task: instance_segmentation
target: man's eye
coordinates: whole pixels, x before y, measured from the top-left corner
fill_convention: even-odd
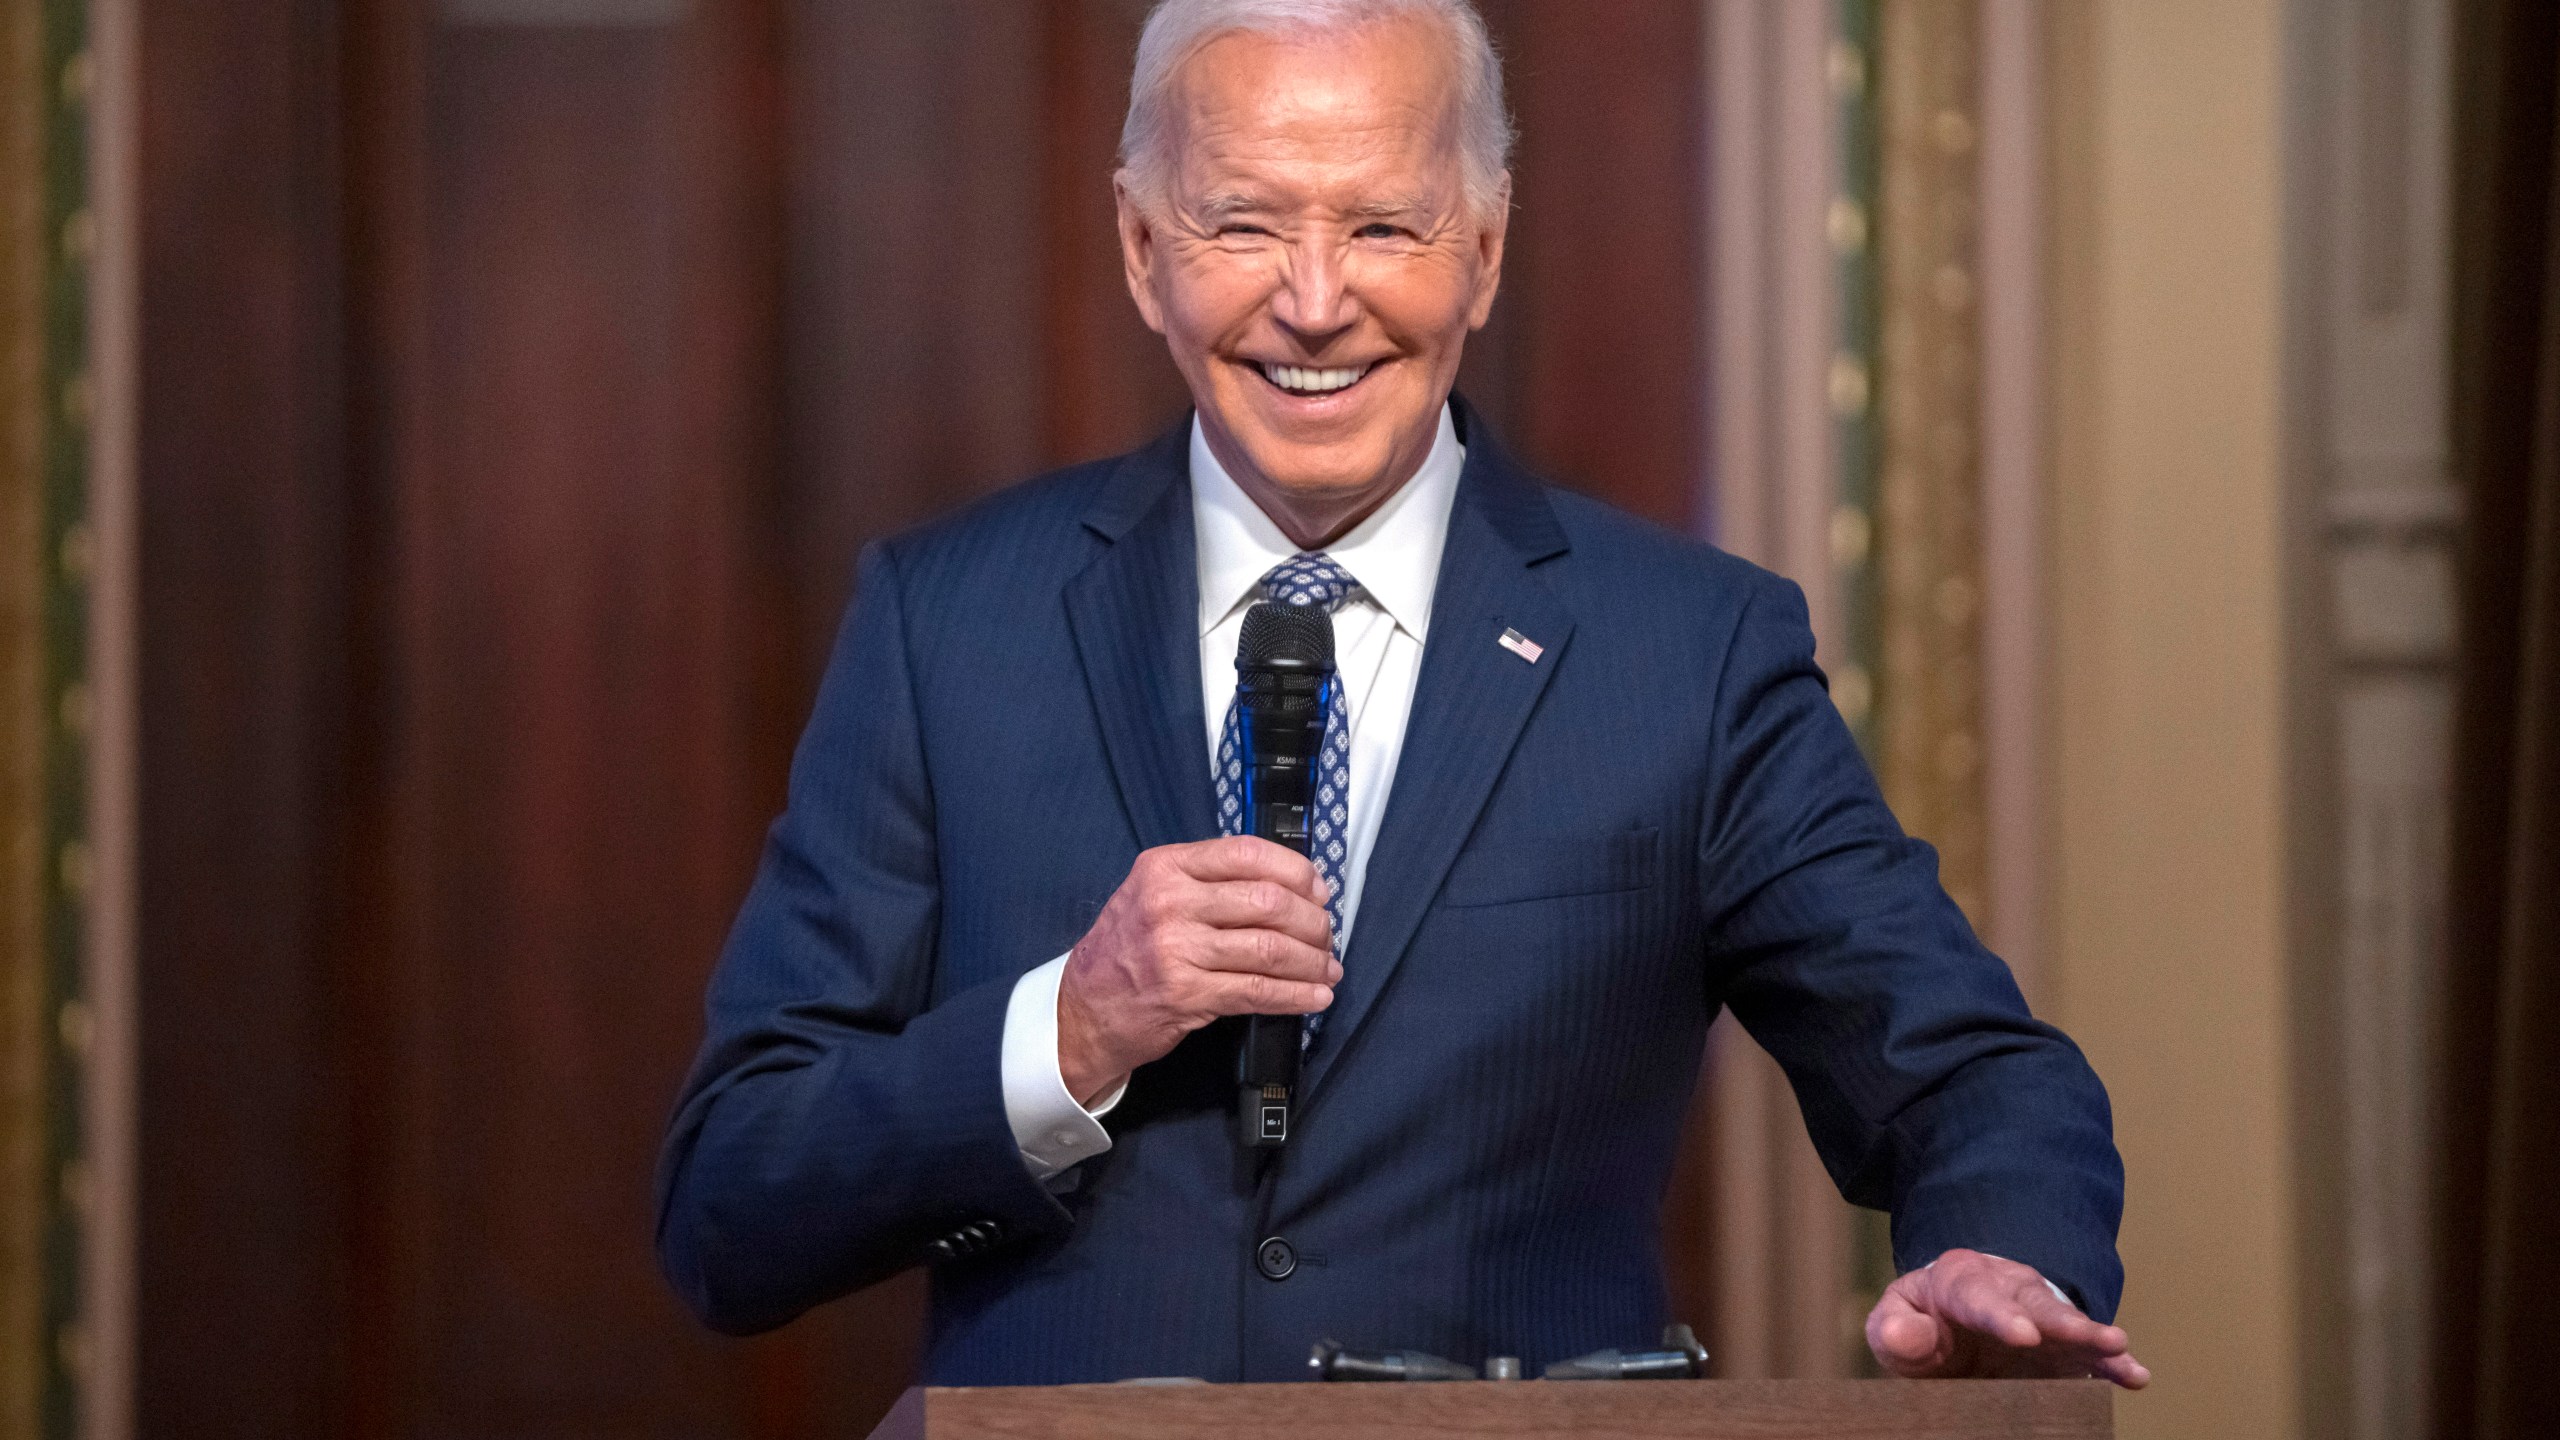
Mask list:
[[[1261,226],[1248,224],[1231,223],[1221,227],[1218,233],[1222,236],[1240,235],[1245,236],[1268,236],[1271,232]]]
[[[1372,239],[1393,239],[1400,233],[1394,226],[1381,222],[1373,222],[1358,229],[1355,233],[1355,238]]]

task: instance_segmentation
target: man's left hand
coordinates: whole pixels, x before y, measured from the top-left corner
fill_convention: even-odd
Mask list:
[[[2130,1354],[2126,1331],[2091,1320],[2050,1288],[2039,1273],[2027,1265],[1970,1250],[1956,1249],[1892,1282],[1868,1317],[1864,1331],[1872,1352],[1888,1374],[1908,1378],[1973,1377],[2100,1377],[2131,1390],[2148,1385],[2151,1373]]]

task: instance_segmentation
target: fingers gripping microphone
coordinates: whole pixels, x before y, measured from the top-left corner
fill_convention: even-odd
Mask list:
[[[1245,616],[1238,654],[1237,712],[1245,831],[1304,854],[1309,850],[1309,809],[1335,675],[1333,626],[1330,615],[1317,607],[1256,603]],[[1239,1059],[1238,1117],[1241,1143],[1250,1148],[1275,1148],[1287,1142],[1299,1075],[1303,1016],[1247,1016]]]

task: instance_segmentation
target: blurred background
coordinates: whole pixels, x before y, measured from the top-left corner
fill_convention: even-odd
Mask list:
[[[922,1288],[912,1275],[746,1343],[699,1332],[654,1273],[649,1174],[716,950],[748,878],[861,544],[1047,467],[1129,448],[1181,419],[1181,384],[1122,290],[1107,187],[1141,0],[0,0],[0,1362],[0,1435],[860,1437],[908,1379]],[[2159,1380],[2117,1406],[2125,1436],[2525,1436],[2560,1412],[2525,1317],[2553,1287],[2560,999],[2560,327],[2551,308],[2555,18],[2528,0],[1485,0],[1523,132],[1506,291],[1461,383],[1513,446],[1552,477],[1776,567],[1806,586],[1834,691],[1909,827],[1941,846],[1949,887],[2110,1085],[2129,1173],[2124,1321]],[[1774,1066],[1720,1031],[1665,1221],[1677,1297],[1729,1376],[1859,1374],[1882,1232],[1831,1193]]]

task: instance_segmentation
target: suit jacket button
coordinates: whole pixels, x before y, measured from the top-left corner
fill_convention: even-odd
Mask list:
[[[1297,1261],[1296,1253],[1290,1243],[1281,1237],[1274,1236],[1263,1241],[1257,1249],[1255,1256],[1256,1266],[1265,1277],[1274,1281],[1284,1280],[1294,1271]]]
[[[950,1238],[938,1238],[931,1242],[928,1248],[937,1256],[945,1261],[956,1259],[959,1253],[958,1249]]]

